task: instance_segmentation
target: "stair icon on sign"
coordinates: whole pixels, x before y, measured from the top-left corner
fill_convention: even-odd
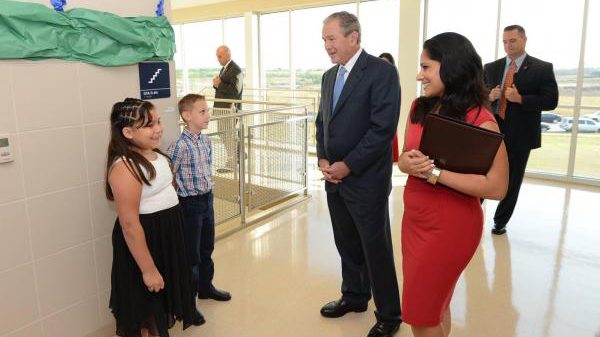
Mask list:
[[[151,84],[155,81],[156,78],[162,70],[162,68],[158,68],[148,83]]]

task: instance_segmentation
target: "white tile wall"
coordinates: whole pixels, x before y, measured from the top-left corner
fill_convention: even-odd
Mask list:
[[[26,205],[24,201],[7,204],[0,206],[0,214],[2,214],[2,220],[0,223],[0,247],[2,250],[2,254],[0,254],[0,271],[14,267],[31,261],[31,248],[26,209]]]
[[[9,137],[10,145],[14,161],[0,164],[0,184],[1,188],[0,197],[0,204],[21,199],[25,197],[24,179],[23,172],[23,167],[21,157],[20,143],[17,134],[11,134]],[[4,112],[0,111],[0,115]]]
[[[91,296],[97,292],[92,243],[88,242],[86,244],[62,251],[60,253],[41,259],[36,262],[36,269],[38,281],[39,296],[42,315],[48,315],[61,309],[73,304],[82,299]]]
[[[14,104],[13,97],[10,84],[10,81],[2,80],[4,81],[0,81],[0,134],[12,133],[16,132],[16,120],[14,110]],[[11,75],[10,74],[11,69],[9,66],[0,64],[0,78],[5,79],[10,79]]]
[[[84,184],[86,180],[86,174],[83,147],[83,131],[81,126],[64,128],[48,129],[36,132],[29,132],[20,134],[20,139],[22,146],[23,170],[25,178],[26,193],[30,197],[44,193],[77,186]]]
[[[43,128],[74,125],[81,125],[81,117],[79,95],[72,95],[77,92],[79,84],[76,69],[72,64],[60,62],[33,62],[14,64],[12,73],[13,97],[17,113],[17,118],[20,131],[34,130]]]
[[[116,101],[124,99],[126,97],[139,97],[139,83],[138,66],[122,67],[103,67],[87,64],[79,64],[79,72],[81,79],[81,87],[79,88],[82,98],[82,105],[83,119],[85,123],[90,123],[107,122],[111,111],[112,106]]]
[[[85,135],[85,148],[87,164],[88,182],[96,182],[104,179],[106,164],[107,149],[110,138],[110,123],[106,122],[96,124],[86,125],[84,129]]]
[[[105,192],[105,181],[95,182],[90,184],[90,194],[93,229],[93,235],[95,239],[107,235],[111,235],[116,217],[116,212],[114,208],[114,204],[106,199]]]
[[[14,332],[7,335],[5,336],[8,337],[26,337],[43,336],[42,328],[41,323],[38,322],[20,329]]]
[[[103,291],[110,289],[111,276],[110,275],[112,264],[112,243],[111,236],[105,236],[101,238],[94,240],[94,245],[96,264],[97,269],[98,273],[98,290]]]
[[[10,135],[15,162],[0,165],[0,337],[106,337],[114,335],[114,319],[108,307],[112,256],[111,234],[115,218],[114,206],[106,200],[104,193],[104,176],[106,152],[109,136],[109,116],[113,103],[127,97],[139,97],[138,66],[102,67],[76,62],[57,60],[34,61],[22,60],[0,60],[0,114],[0,134]],[[123,16],[155,15],[156,0],[128,2],[117,0],[96,1],[89,0],[70,0],[65,9],[82,7],[111,12]],[[177,135],[177,111],[160,115],[167,126],[166,135]],[[176,106],[176,97],[152,101],[156,106]],[[42,4],[49,7],[49,2],[40,0],[21,0]],[[170,1],[165,1],[166,14],[170,14]],[[174,77],[171,92],[176,93]],[[176,70],[171,62],[171,73]]]
[[[98,310],[98,301],[97,296],[93,296],[65,310],[50,316],[44,322],[44,331],[46,337],[83,337],[95,331],[98,324],[99,317]]]
[[[1,335],[26,325],[31,322],[36,320],[39,316],[35,290],[33,268],[33,264],[26,264],[16,268],[0,273],[0,299],[2,299],[2,305],[0,305],[0,334]]]
[[[65,249],[82,243],[91,240],[92,236],[91,217],[90,212],[88,186],[83,186],[37,197],[30,199],[28,203],[30,223],[34,257],[41,258]]]

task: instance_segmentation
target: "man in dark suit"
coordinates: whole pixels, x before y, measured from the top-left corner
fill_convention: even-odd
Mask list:
[[[319,167],[324,177],[328,204],[336,246],[340,255],[342,264],[342,297],[322,307],[321,314],[326,317],[340,317],[349,312],[365,312],[372,293],[375,301],[377,322],[369,332],[368,337],[382,337],[393,336],[397,331],[401,322],[399,294],[393,256],[388,209],[388,197],[391,190],[392,156],[391,142],[395,133],[399,116],[400,90],[398,74],[393,66],[378,58],[371,56],[360,48],[360,25],[355,15],[345,12],[338,12],[327,17],[324,22],[322,35],[327,53],[335,65],[323,75],[320,106],[316,122],[317,152]]]
[[[215,99],[234,99],[241,100],[243,89],[243,77],[241,68],[231,59],[231,51],[227,46],[223,45],[217,48],[216,53],[218,61],[222,66],[219,74],[213,78],[213,86],[215,90]],[[220,136],[221,141],[223,142],[227,158],[226,168],[218,169],[228,171],[234,168],[236,160],[232,157],[237,155],[236,144],[229,134]],[[225,131],[235,128],[235,118],[220,119],[217,122],[218,131]],[[215,101],[213,107],[218,109],[213,111],[215,116],[223,115],[230,112],[220,109],[230,109],[232,104],[228,102],[221,102]],[[241,111],[241,103],[236,103],[236,109]]]
[[[541,147],[541,111],[552,110],[556,108],[558,101],[558,89],[552,64],[530,56],[524,51],[527,39],[523,26],[512,25],[505,28],[503,34],[503,41],[506,57],[485,65],[484,70],[485,83],[490,90],[489,98],[501,131],[504,135],[509,158],[509,187],[505,198],[501,200],[495,212],[493,234],[500,235],[506,233],[506,226],[513,213],[523,179],[529,155],[531,150]]]
[[[217,58],[222,67],[219,74],[213,78],[213,86],[215,90],[215,98],[230,99],[241,99],[243,88],[242,70],[231,58],[231,51],[227,46],[223,45],[218,47],[216,53]],[[217,108],[230,108],[232,103],[223,102],[215,102],[214,107]]]

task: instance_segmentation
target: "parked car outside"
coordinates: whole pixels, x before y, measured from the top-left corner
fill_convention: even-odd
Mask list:
[[[562,118],[562,116],[558,114],[549,112],[543,112],[541,115],[541,122],[549,123],[553,123],[560,122]]]
[[[591,119],[597,122],[600,122],[600,110],[594,113],[585,115],[584,117]]]
[[[600,132],[600,123],[593,120],[585,117],[580,117],[578,123],[578,128],[579,132]],[[560,126],[564,131],[570,132],[572,129],[573,117],[566,117],[562,119]]]
[[[541,123],[541,130],[542,132],[546,132],[550,130],[550,123],[542,122]]]

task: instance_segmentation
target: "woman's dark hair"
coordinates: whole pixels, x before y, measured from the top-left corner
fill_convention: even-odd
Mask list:
[[[460,120],[465,121],[467,111],[476,107],[488,106],[487,90],[484,83],[482,61],[470,41],[462,35],[451,32],[446,32],[435,36],[425,41],[423,45],[423,51],[431,59],[441,63],[439,74],[445,88],[441,97],[426,97],[422,96],[417,99],[414,110],[411,116],[411,122],[422,124],[427,114],[436,111],[443,115]]]
[[[145,127],[153,122],[150,111],[155,107],[149,102],[134,98],[126,98],[124,101],[115,103],[113,106],[110,118],[111,126],[111,135],[108,149],[105,176],[105,191],[107,199],[114,200],[114,196],[108,180],[108,176],[111,168],[116,159],[121,158],[125,164],[127,168],[138,181],[143,184],[150,185],[150,181],[157,175],[153,165],[142,155],[133,149],[137,147],[128,139],[123,134],[122,130],[126,127],[140,128]],[[143,173],[141,166],[145,169],[149,176],[147,178]],[[153,151],[163,154],[159,149]]]
[[[381,54],[380,53],[379,58],[385,58],[390,64],[395,65],[395,62],[393,56],[389,53],[385,52]]]

